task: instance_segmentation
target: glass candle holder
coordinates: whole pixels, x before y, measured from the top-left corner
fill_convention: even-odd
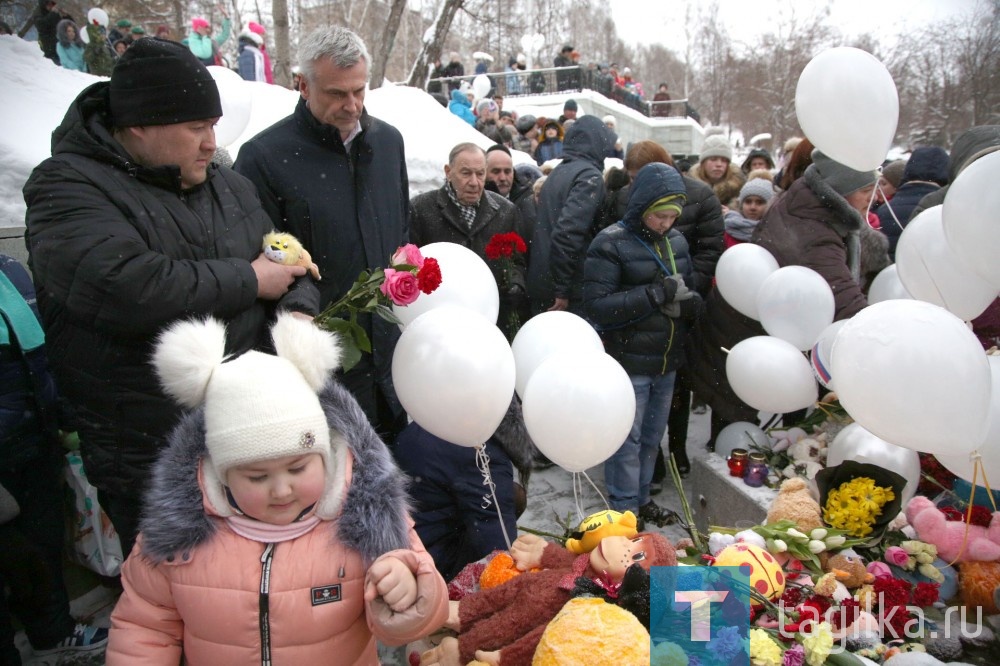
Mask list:
[[[755,487],[760,487],[765,484],[769,471],[764,454],[755,452],[749,456],[743,479],[748,486]]]
[[[748,461],[748,453],[746,449],[738,448],[732,450],[727,460],[731,477],[744,477]]]

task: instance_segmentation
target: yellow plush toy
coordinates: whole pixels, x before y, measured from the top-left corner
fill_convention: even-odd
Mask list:
[[[569,600],[547,626],[540,640],[532,661],[532,666],[556,666],[564,664],[615,664],[623,666],[647,666],[650,662],[650,640],[648,632],[633,614],[601,599],[590,597],[578,597]]]
[[[320,279],[319,267],[311,259],[310,254],[296,237],[288,233],[272,231],[264,236],[262,249],[266,257],[272,261],[285,265],[297,265],[306,268],[316,281]]]
[[[636,516],[630,511],[620,512],[608,510],[598,512],[586,517],[580,524],[578,530],[565,543],[566,549],[575,554],[589,553],[596,548],[603,538],[610,536],[624,536],[630,539],[638,534]]]

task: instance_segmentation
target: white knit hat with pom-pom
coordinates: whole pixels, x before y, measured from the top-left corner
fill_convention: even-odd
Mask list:
[[[205,439],[214,476],[224,485],[227,470],[239,465],[308,453],[320,453],[329,472],[337,467],[331,456],[331,433],[318,395],[330,373],[339,363],[340,348],[334,335],[290,314],[282,314],[272,329],[277,356],[251,350],[233,359],[225,359],[225,330],[223,324],[213,319],[177,323],[162,333],[155,352],[153,362],[165,391],[180,403],[191,408],[204,407]]]

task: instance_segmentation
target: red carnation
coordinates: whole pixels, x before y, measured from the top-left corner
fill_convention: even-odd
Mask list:
[[[489,260],[496,260],[502,257],[510,257],[515,253],[524,253],[527,249],[525,242],[516,232],[509,232],[492,236],[485,248],[485,254]]]
[[[939,584],[930,582],[918,582],[913,592],[913,601],[915,605],[922,607],[930,606],[938,600],[939,596]]]
[[[992,519],[992,513],[986,507],[978,505],[973,505],[971,516],[969,520],[969,524],[984,527],[989,527]]]
[[[432,257],[425,258],[423,266],[418,270],[417,277],[419,290],[426,294],[430,294],[440,286],[442,279],[439,263]]]

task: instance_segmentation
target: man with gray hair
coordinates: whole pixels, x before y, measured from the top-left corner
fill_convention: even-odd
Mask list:
[[[301,97],[293,113],[255,136],[241,147],[234,169],[256,183],[265,210],[277,229],[296,235],[310,252],[324,279],[318,284],[323,307],[346,294],[361,271],[385,267],[396,249],[408,241],[408,180],[402,135],[396,128],[368,114],[364,106],[371,59],[363,41],[354,33],[342,27],[325,27],[311,33],[300,43]],[[391,435],[402,412],[391,383],[391,357],[400,329],[380,318],[363,315],[358,319],[373,345],[342,378],[382,436]]]
[[[472,250],[490,266],[500,290],[500,315],[497,322],[511,340],[515,332],[508,328],[508,313],[525,300],[525,253],[515,253],[511,258],[511,268],[506,272],[501,262],[490,260],[485,251],[494,235],[515,232],[524,237],[518,208],[501,194],[486,190],[487,158],[483,149],[476,144],[467,142],[456,145],[449,154],[449,163],[444,167],[445,183],[441,188],[418,195],[411,200],[411,240],[419,246],[439,241],[457,243]]]

